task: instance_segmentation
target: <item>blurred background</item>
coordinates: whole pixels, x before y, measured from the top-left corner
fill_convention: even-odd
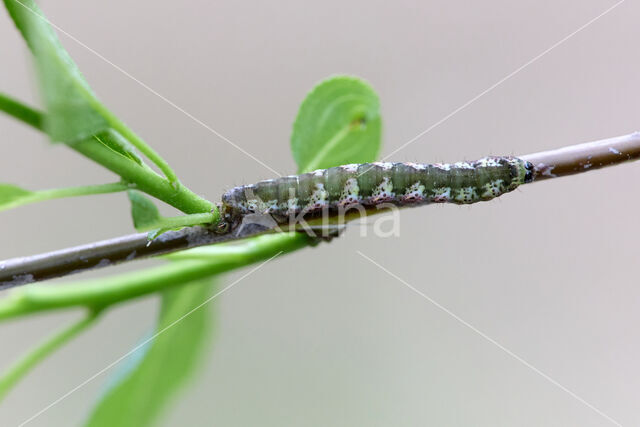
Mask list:
[[[612,418],[625,425],[640,425],[637,398],[640,394],[640,289],[637,278],[640,164],[631,164],[525,187],[494,202],[465,207],[435,206],[403,211],[399,238],[361,237],[356,225],[337,241],[301,251],[269,263],[214,301],[217,308],[215,333],[202,370],[178,402],[167,411],[160,426],[205,426],[390,426],[444,425],[449,426],[607,426],[609,421],[357,254],[359,250]],[[316,82],[334,73],[354,74],[368,80],[380,95],[384,128],[383,155],[391,152],[614,5],[615,1],[375,1],[273,2],[112,0],[108,2],[59,0],[39,2],[52,22],[277,171],[286,174],[296,171],[289,147],[290,129],[300,102]],[[638,131],[640,4],[625,2],[393,156],[389,160],[426,162],[472,160],[488,154],[516,155]],[[100,98],[165,157],[188,187],[212,200],[233,186],[273,177],[269,171],[65,35],[59,36]],[[131,349],[154,325],[158,300],[153,297],[114,308],[93,328],[50,357],[13,390],[0,408],[0,425],[17,425]],[[0,213],[0,259],[45,251],[131,233],[132,228],[126,195],[114,194],[43,203]],[[110,182],[114,175],[62,146],[53,146],[42,135],[1,115],[0,180],[32,189]],[[0,90],[39,105],[35,81],[26,47],[4,10],[0,14]],[[50,333],[80,315],[66,312],[31,317],[0,324],[0,368],[5,366]],[[86,417],[113,370],[103,374],[31,422],[30,426],[76,426]],[[159,262],[144,261],[63,280],[67,282],[141,268]],[[221,277],[224,285],[242,276],[248,269]]]

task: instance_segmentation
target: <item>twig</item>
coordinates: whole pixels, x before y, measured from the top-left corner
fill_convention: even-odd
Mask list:
[[[244,238],[265,232],[267,228],[254,224],[244,226],[241,233],[217,234],[209,228],[201,226],[188,227],[177,231],[169,231],[149,242],[148,233],[139,233],[101,241],[32,256],[21,257],[0,261],[0,290],[6,289],[34,282],[73,274],[137,259],[164,254],[194,247]]]
[[[39,284],[15,289],[0,300],[0,321],[34,313],[83,306],[97,311],[118,303],[151,294],[166,289],[209,277],[272,258],[277,254],[281,255],[314,245],[319,241],[303,233],[291,232],[266,234],[258,236],[236,245],[215,245],[200,249],[209,253],[208,257],[201,252],[194,260],[184,259],[179,262],[173,262],[150,268],[99,278],[53,286]]]
[[[33,256],[16,258],[0,262],[0,290],[42,280],[62,276],[132,260],[173,252],[193,247],[239,239],[266,232],[267,228],[255,224],[252,226],[243,228],[242,233],[217,234],[208,228],[199,226],[168,232],[149,242],[146,234],[135,234],[76,247]],[[529,161],[535,165],[533,182],[585,172],[634,160],[640,158],[640,131],[628,135],[521,156],[522,159]]]
[[[524,160],[531,162],[535,167],[535,174],[533,182],[576,174],[615,165],[640,158],[640,131],[632,134],[560,148],[558,149],[520,156]]]

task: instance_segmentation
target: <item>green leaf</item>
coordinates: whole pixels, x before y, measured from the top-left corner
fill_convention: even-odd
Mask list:
[[[135,229],[139,231],[146,231],[151,229],[157,227],[161,219],[158,209],[153,202],[143,195],[140,191],[130,190],[127,192],[131,203],[131,212]]]
[[[143,165],[143,161],[138,155],[133,145],[116,131],[112,129],[101,133],[93,137],[96,141],[118,154],[135,162],[140,165]]]
[[[322,168],[326,168],[349,163],[360,163],[374,161],[377,157],[381,144],[381,121],[378,96],[368,83],[355,77],[345,76],[335,76],[322,81],[308,94],[301,106],[294,124],[291,139],[292,152],[300,173]]]
[[[6,184],[0,183],[0,210],[5,205],[12,204],[17,202],[21,199],[27,198],[34,194],[32,192],[10,184]]]
[[[106,119],[95,108],[99,103],[76,65],[60,43],[49,22],[33,0],[3,0],[11,17],[34,55],[42,93],[46,107],[46,114],[44,128],[53,141],[72,143],[104,130],[109,127]]]
[[[206,304],[196,308],[212,295],[213,287],[210,280],[202,280],[188,285],[168,290],[163,293],[161,311],[156,331],[149,342],[144,357],[110,388],[106,392],[92,413],[86,425],[90,427],[133,426],[138,427],[149,426],[161,413],[179,389],[194,372],[205,348],[210,331],[212,304]]]
[[[165,217],[161,216],[155,204],[140,192],[133,190],[129,190],[128,195],[131,202],[131,211],[135,229],[139,231],[150,231],[147,239],[152,240],[164,233],[171,230],[178,230],[184,227],[192,226],[202,224],[209,224],[214,223],[217,219],[216,215],[212,212],[197,214],[184,215],[176,217]]]

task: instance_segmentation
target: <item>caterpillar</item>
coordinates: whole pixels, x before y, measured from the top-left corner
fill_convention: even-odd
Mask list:
[[[443,203],[468,204],[490,200],[503,194],[512,191],[520,185],[532,181],[534,168],[531,163],[515,157],[486,157],[473,162],[441,163],[430,164],[377,162],[360,164],[351,164],[313,171],[308,173],[261,181],[255,184],[235,187],[223,194],[221,207],[223,218],[229,225],[249,214],[269,214],[279,223],[284,222],[293,215],[311,215],[325,211],[332,212],[358,205],[369,208],[388,203],[397,206],[415,206],[428,203]]]

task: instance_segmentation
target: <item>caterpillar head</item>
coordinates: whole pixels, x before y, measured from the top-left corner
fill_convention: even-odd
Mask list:
[[[524,164],[525,172],[524,183],[529,183],[533,181],[535,173],[535,166],[530,162],[525,160]]]
[[[218,204],[218,210],[220,214],[220,218],[219,222],[215,225],[214,231],[219,234],[223,234],[227,233],[233,229],[239,222],[239,215],[235,211],[232,206],[227,204],[223,202],[224,203]]]

